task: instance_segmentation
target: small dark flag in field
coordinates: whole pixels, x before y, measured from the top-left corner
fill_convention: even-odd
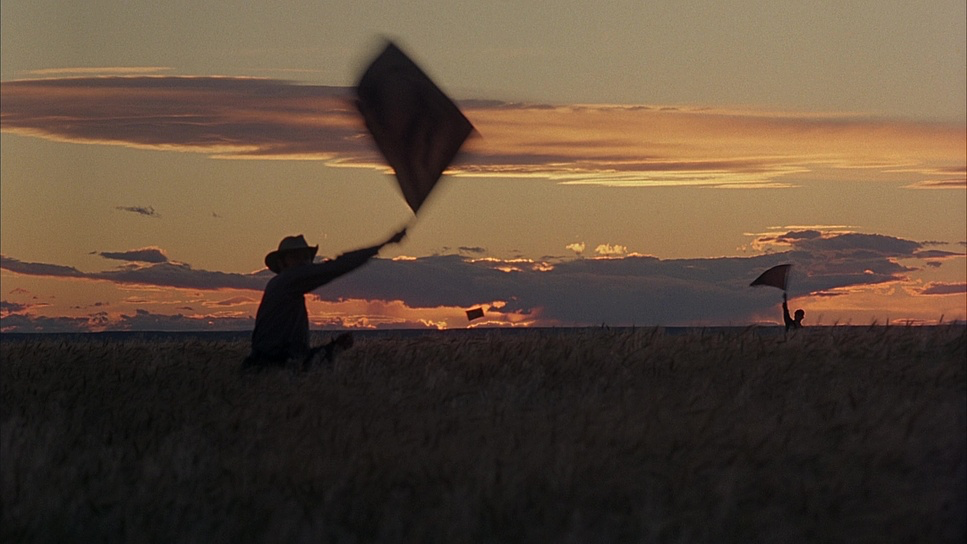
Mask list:
[[[474,308],[466,311],[468,321],[471,321],[475,319],[480,318],[484,316],[484,312],[482,308]]]
[[[786,291],[788,280],[788,273],[792,266],[791,264],[783,264],[772,267],[764,272],[749,285],[752,286],[759,286],[761,285],[775,287]]]
[[[415,214],[419,209],[474,128],[450,98],[440,90],[426,74],[394,44],[390,42],[368,67],[357,84],[357,106],[380,151],[394,170],[403,195]]]

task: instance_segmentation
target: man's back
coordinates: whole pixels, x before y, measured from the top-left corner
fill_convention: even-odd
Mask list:
[[[309,325],[304,293],[295,286],[293,280],[295,269],[289,269],[272,278],[266,286],[256,317],[256,321],[252,337],[253,352],[266,359],[280,360],[304,355],[308,350],[308,333]]]

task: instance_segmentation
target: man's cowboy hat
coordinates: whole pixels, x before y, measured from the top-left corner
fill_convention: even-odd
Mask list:
[[[267,267],[275,273],[281,272],[281,259],[285,254],[298,251],[302,251],[311,253],[310,260],[314,258],[318,250],[318,246],[309,246],[305,240],[303,235],[291,236],[283,238],[279,244],[278,249],[267,254],[264,261]]]

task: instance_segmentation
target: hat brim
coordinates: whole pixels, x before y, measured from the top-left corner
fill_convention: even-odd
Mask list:
[[[306,252],[310,253],[310,260],[314,259],[318,250],[318,246],[309,246],[302,248],[296,248],[280,250],[276,250],[271,252],[265,256],[264,263],[272,272],[277,273],[281,272],[281,261],[283,256],[290,253],[299,252]]]

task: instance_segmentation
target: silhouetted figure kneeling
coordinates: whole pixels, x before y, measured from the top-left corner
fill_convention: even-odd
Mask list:
[[[783,310],[785,327],[786,331],[790,329],[798,329],[803,327],[802,322],[804,315],[804,311],[798,308],[795,312],[795,318],[790,317],[787,301],[787,295],[783,292],[783,302],[782,306]]]
[[[265,256],[265,265],[276,274],[267,284],[257,313],[252,338],[252,350],[241,366],[244,371],[275,367],[289,367],[300,370],[306,370],[319,363],[332,361],[337,353],[354,345],[352,335],[345,332],[323,346],[309,347],[309,321],[304,295],[367,263],[384,245],[401,241],[405,234],[405,228],[382,244],[345,253],[332,260],[313,262],[319,246],[309,246],[302,235],[286,237],[281,241],[277,250]]]

